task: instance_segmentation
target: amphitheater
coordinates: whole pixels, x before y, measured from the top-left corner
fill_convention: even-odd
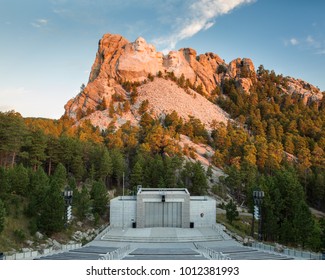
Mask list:
[[[220,224],[216,223],[216,201],[210,197],[202,196],[191,196],[186,189],[139,189],[136,196],[124,196],[113,199],[110,203],[110,225],[93,240],[84,246],[79,248],[40,257],[39,260],[172,260],[271,260],[310,259],[310,257],[296,256],[286,252],[278,253],[273,247],[245,246],[233,239],[225,232],[225,228]]]

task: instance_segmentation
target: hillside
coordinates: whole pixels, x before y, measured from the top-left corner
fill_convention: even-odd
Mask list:
[[[181,118],[188,120],[189,116],[199,119],[206,127],[211,129],[212,121],[225,123],[226,124],[229,118],[227,113],[211,102],[193,90],[189,89],[188,92],[178,86],[173,82],[161,78],[157,78],[153,82],[149,82],[143,85],[138,88],[139,96],[137,104],[138,107],[143,101],[148,100],[149,102],[149,106],[148,111],[152,110],[154,115],[159,118],[159,117],[176,111]]]
[[[317,251],[325,247],[325,221],[313,215],[309,207],[313,207],[319,211],[325,211],[325,105],[324,92],[305,81],[280,75],[261,66],[256,69],[250,58],[239,58],[227,63],[216,54],[208,53],[198,55],[194,49],[186,48],[164,55],[140,37],[135,42],[131,42],[119,35],[105,34],[99,43],[96,56],[87,85],[82,85],[78,94],[65,105],[65,113],[60,120],[24,119],[17,112],[0,112],[0,231],[19,239],[15,244],[25,245],[27,237],[33,238],[37,230],[49,236],[65,232],[62,190],[68,186],[74,190],[73,211],[73,226],[85,222],[95,226],[106,220],[108,199],[122,193],[124,184],[126,193],[133,194],[139,184],[145,187],[186,187],[192,195],[211,194],[234,200],[238,204],[252,211],[254,202],[252,196],[254,190],[263,190],[265,194],[263,205],[263,240],[311,248]],[[27,222],[21,227],[9,228],[5,221],[11,221],[16,216]],[[11,205],[24,200],[24,207],[18,207],[13,211]]]
[[[102,129],[106,129],[111,121],[115,118],[117,127],[129,121],[134,125],[139,125],[139,121],[141,118],[141,114],[139,113],[139,109],[142,103],[148,101],[148,107],[146,110],[151,112],[155,118],[163,118],[174,111],[184,120],[188,120],[190,115],[191,116],[200,120],[207,128],[211,129],[212,121],[218,122],[222,122],[226,124],[229,118],[227,113],[218,106],[196,92],[192,89],[188,89],[187,92],[182,88],[178,86],[175,82],[161,78],[156,78],[152,81],[149,81],[137,88],[138,94],[137,101],[130,107],[130,111],[124,112],[120,115],[109,117],[109,109],[103,110],[98,110],[85,117],[85,120],[89,119],[94,126],[97,126]],[[125,91],[122,96],[123,102],[115,102],[114,107],[117,111],[118,106],[129,99],[129,93]]]

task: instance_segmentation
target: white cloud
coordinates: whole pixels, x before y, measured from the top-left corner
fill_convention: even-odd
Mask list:
[[[204,26],[204,30],[206,30],[213,26],[215,23],[216,22],[209,22]]]
[[[215,24],[214,20],[218,17],[222,15],[227,14],[236,8],[241,5],[255,2],[255,0],[194,0],[188,7],[185,11],[180,11],[180,14],[176,21],[171,23],[179,26],[168,36],[157,38],[152,41],[159,46],[166,47],[169,49],[174,49],[177,43],[182,40],[193,36],[202,30],[206,30],[210,28]]]
[[[322,43],[321,39],[315,39],[312,35],[308,35],[305,41],[306,41],[307,44],[310,48],[318,50],[324,48],[325,46],[324,47],[324,42]]]
[[[311,50],[316,54],[319,55],[324,55],[325,53],[325,42],[324,37],[320,36],[316,37],[312,35],[308,35],[306,39],[305,40],[305,48]]]
[[[299,40],[298,39],[293,37],[294,38],[284,40],[284,44],[286,47],[289,46],[296,46],[300,44]]]
[[[299,42],[296,38],[292,38],[289,40],[290,44],[294,46],[299,44]]]
[[[40,28],[46,26],[48,24],[48,20],[46,19],[39,19],[31,23],[32,26],[38,28]]]
[[[305,50],[311,51],[315,54],[320,55],[324,55],[325,53],[325,41],[320,38],[316,38],[312,35],[308,35],[307,37],[294,38],[294,37],[290,39],[284,41],[284,45],[287,46],[292,46],[297,47],[301,50],[307,51]]]

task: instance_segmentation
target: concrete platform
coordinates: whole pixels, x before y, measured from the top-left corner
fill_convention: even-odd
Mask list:
[[[104,241],[131,242],[141,242],[139,243],[147,242],[145,243],[151,242],[155,243],[157,242],[161,243],[182,242],[214,241],[224,240],[225,239],[212,228],[162,228],[156,227],[158,228],[128,228],[124,229],[120,228],[112,228],[107,231],[100,239]]]

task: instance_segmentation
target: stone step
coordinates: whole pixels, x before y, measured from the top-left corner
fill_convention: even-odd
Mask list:
[[[215,241],[221,241],[225,239],[220,235],[220,236],[213,235],[215,236],[202,236],[180,237],[146,237],[124,236],[120,236],[104,235],[101,239],[101,240],[106,241],[110,241],[131,242],[142,242],[140,243],[146,242],[150,243],[155,242],[170,243],[177,242],[184,242]]]

